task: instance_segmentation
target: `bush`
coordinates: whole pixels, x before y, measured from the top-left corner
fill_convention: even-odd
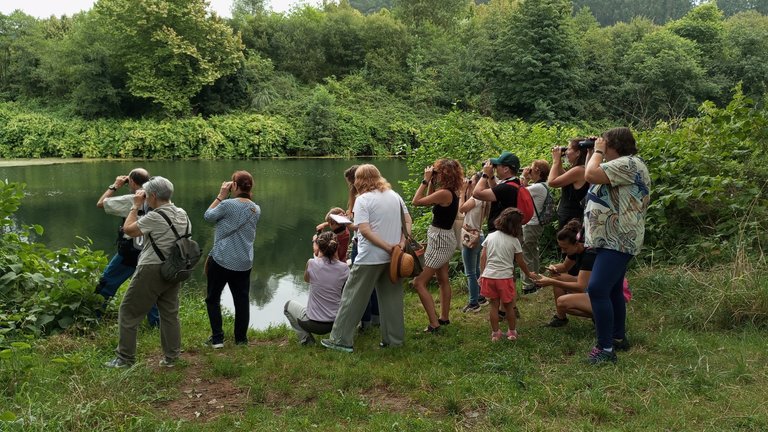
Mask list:
[[[39,225],[29,226],[15,226],[12,216],[19,207],[23,194],[23,184],[7,183],[0,181],[0,237],[0,312],[0,346],[5,345],[6,340],[12,340],[25,334],[40,335],[71,328],[84,328],[95,321],[95,312],[105,300],[94,291],[102,268],[106,265],[106,258],[101,251],[91,251],[87,240],[84,245],[50,251],[42,244],[29,242],[33,230],[39,236],[44,230]]]

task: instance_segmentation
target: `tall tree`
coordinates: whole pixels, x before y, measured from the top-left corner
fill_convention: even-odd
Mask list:
[[[208,15],[206,2],[202,0],[100,0],[93,9],[106,25],[108,42],[114,54],[124,65],[127,75],[127,87],[131,94],[148,99],[160,105],[166,114],[175,116],[189,114],[191,110],[190,100],[206,85],[212,84],[220,77],[234,72],[243,59],[241,41],[219,17]]]
[[[741,81],[744,93],[752,97],[759,99],[768,92],[768,17],[753,11],[736,14],[725,22],[725,40],[727,56],[725,69],[732,82]]]
[[[455,26],[459,20],[467,16],[471,2],[471,0],[393,0],[393,10],[397,17],[401,19],[406,25],[417,28],[427,23],[443,28],[451,28]]]
[[[570,19],[571,13],[571,4],[569,0],[525,0],[511,18],[494,46],[495,59],[491,77],[499,106],[510,114],[536,120],[554,121],[570,118],[577,113],[578,107],[576,96],[582,84],[579,66],[579,55]]]

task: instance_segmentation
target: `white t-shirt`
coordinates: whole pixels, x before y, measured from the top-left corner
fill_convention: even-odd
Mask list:
[[[481,276],[491,279],[508,279],[514,277],[515,253],[522,253],[522,248],[519,239],[497,230],[491,233],[487,236],[482,244],[486,252],[486,265]]]
[[[149,212],[142,218],[138,220],[138,226],[144,237],[144,247],[139,257],[138,265],[153,264],[162,264],[162,262],[155,252],[149,239],[150,233],[156,245],[163,254],[167,254],[170,250],[176,240],[175,236],[169,225],[163,217],[157,213],[157,209],[161,211],[169,218],[180,235],[184,235],[187,231],[187,224],[189,224],[189,233],[192,228],[187,215],[183,209],[177,207],[172,204],[165,204],[154,210]]]
[[[126,218],[130,210],[134,203],[134,194],[123,195],[105,198],[103,202],[103,206],[104,210],[107,214]]]
[[[546,199],[547,195],[547,191],[548,185],[544,182],[538,182],[528,186],[527,189],[531,195],[536,210],[527,225],[540,225],[536,212],[537,211],[541,214],[544,210],[544,203]]]
[[[399,243],[402,233],[401,213],[400,209],[402,205],[404,214],[408,214],[408,210],[400,196],[391,189],[384,192],[376,191],[367,192],[357,196],[354,207],[354,221],[357,225],[368,223],[372,231],[380,237],[383,241],[394,244]],[[358,230],[358,254],[355,260],[355,264],[368,265],[384,264],[390,262],[390,256],[388,252],[378,247],[367,239]]]
[[[464,220],[464,225],[466,225],[473,229],[480,230],[482,226],[483,220],[483,207],[488,203],[473,197],[468,198],[474,201],[474,206],[472,209],[465,213]]]

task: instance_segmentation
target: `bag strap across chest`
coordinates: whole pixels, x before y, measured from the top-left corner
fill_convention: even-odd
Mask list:
[[[169,217],[165,214],[157,209],[153,210],[162,217],[169,225],[171,230],[175,236],[177,241],[183,238],[179,234]],[[153,249],[163,263],[166,259],[165,255],[164,255],[156,244],[150,232],[148,236],[150,240]],[[189,230],[189,224],[187,221],[187,225],[184,236],[186,237],[190,235]]]

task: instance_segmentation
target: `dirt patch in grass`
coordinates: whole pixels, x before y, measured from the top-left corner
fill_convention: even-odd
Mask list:
[[[387,388],[377,388],[364,391],[359,396],[367,401],[370,407],[382,412],[411,413],[416,413],[423,415],[433,414],[435,412],[400,393],[391,390]]]
[[[207,422],[222,416],[237,416],[243,413],[249,401],[249,390],[235,385],[234,380],[224,377],[211,378],[208,372],[205,359],[199,352],[189,351],[182,355],[182,359],[186,366],[177,366],[184,375],[179,384],[179,395],[177,399],[169,401],[163,404],[162,408],[171,418],[186,420]],[[160,370],[164,368],[157,366]]]

